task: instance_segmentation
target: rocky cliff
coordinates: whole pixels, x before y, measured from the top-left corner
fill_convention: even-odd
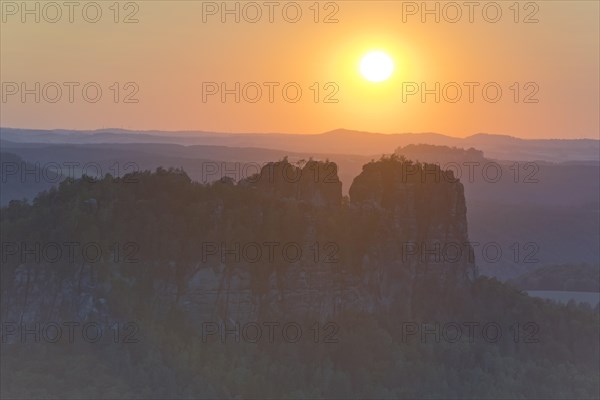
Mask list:
[[[444,294],[465,289],[477,273],[468,239],[463,186],[448,172],[394,157],[367,164],[350,188],[350,198],[343,198],[335,164],[310,161],[301,167],[283,161],[266,165],[259,175],[235,184],[227,181],[207,185],[193,184],[182,171],[143,172],[120,179],[66,181],[58,188],[40,196],[32,205],[16,201],[2,211],[2,257],[1,316],[4,321],[109,321],[147,318],[160,322],[173,315],[195,324],[205,321],[251,321],[272,317],[329,319],[349,311],[409,313],[418,304],[430,301],[427,290],[436,289],[436,301],[444,301]]]

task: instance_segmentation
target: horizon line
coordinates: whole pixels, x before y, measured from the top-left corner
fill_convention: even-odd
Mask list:
[[[267,132],[234,132],[218,131],[196,130],[172,130],[150,129],[141,129],[119,128],[114,127],[90,129],[54,128],[29,128],[0,126],[0,130],[5,129],[32,131],[61,131],[84,132],[99,132],[116,133],[119,131],[125,132],[154,133],[176,134],[177,133],[199,133],[221,135],[278,135],[301,136],[315,136],[336,133],[342,133],[376,135],[388,136],[403,135],[437,135],[457,139],[467,139],[477,135],[498,136],[528,141],[541,140],[569,140],[573,141],[582,140],[589,140],[600,141],[600,136],[595,138],[588,137],[570,138],[525,138],[508,134],[500,133],[477,132],[463,136],[456,136],[444,133],[434,132],[395,132],[391,133],[364,131],[345,128],[338,128],[322,132],[312,133]]]

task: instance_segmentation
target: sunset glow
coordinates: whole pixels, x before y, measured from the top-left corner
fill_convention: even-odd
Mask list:
[[[17,3],[7,8],[2,25],[0,72],[3,82],[2,125],[29,128],[59,127],[77,129],[116,128],[240,132],[322,133],[345,125],[359,130],[384,133],[435,132],[461,137],[480,132],[510,134],[525,138],[573,138],[598,136],[599,120],[593,115],[599,107],[598,2],[579,2],[568,8],[561,2],[545,2],[539,12],[524,3],[520,10],[506,2],[499,21],[491,23],[493,2],[484,16],[481,5],[470,14],[468,9],[462,9],[462,18],[454,24],[452,7],[438,6],[441,15],[426,14],[420,2],[415,2],[418,11],[405,6],[414,2],[362,2],[318,3],[298,3],[302,10],[296,19],[292,2],[283,15],[284,3],[271,12],[264,6],[259,13],[254,6],[238,4],[239,12],[229,11],[219,2],[184,2],[175,6],[165,1],[148,1],[134,6],[124,2],[117,16],[113,3],[105,3],[101,20],[93,24],[92,6],[83,20],[80,9],[70,24],[68,9],[62,10],[62,19],[52,24],[53,8],[40,6],[40,24]],[[47,83],[57,82],[64,96],[54,103],[55,88],[45,88],[49,98],[36,103],[32,93],[23,102],[21,86],[31,91],[39,81],[41,96]],[[100,84],[104,96],[94,104],[82,100],[82,88],[91,81]],[[368,53],[382,51],[393,61],[393,73],[389,61],[370,63]],[[67,82],[77,82],[72,103],[68,98]],[[465,82],[475,82],[472,101]],[[462,88],[462,96],[456,100],[454,82]],[[498,87],[503,91],[497,102],[493,97]],[[558,31],[562,33],[559,39],[547,40]],[[138,103],[124,103],[125,97],[130,96]],[[268,82],[275,82],[270,100]],[[253,81],[263,89],[259,97]]]
[[[76,1],[0,0],[0,399],[401,399],[594,399],[600,394],[600,61],[600,0],[425,1],[369,0],[256,1],[134,0]]]

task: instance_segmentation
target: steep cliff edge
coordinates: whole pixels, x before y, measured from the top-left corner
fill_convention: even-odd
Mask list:
[[[416,164],[394,157],[367,164],[350,189],[350,199],[343,198],[335,164],[310,161],[300,168],[285,161],[267,164],[260,173],[237,184],[227,181],[207,185],[193,184],[184,172],[175,170],[138,173],[117,179],[65,181],[58,189],[41,195],[31,205],[15,201],[2,210],[2,249],[1,318],[14,321],[110,321],[149,318],[157,322],[175,314],[194,324],[204,321],[248,321],[279,316],[326,319],[350,311],[401,313],[406,316],[426,302],[445,301],[467,287],[477,273],[467,235],[466,210],[462,184],[436,166]]]

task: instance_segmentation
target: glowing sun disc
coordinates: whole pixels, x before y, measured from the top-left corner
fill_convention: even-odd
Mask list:
[[[394,68],[393,60],[386,53],[379,51],[374,51],[367,54],[361,59],[360,66],[360,71],[363,77],[369,81],[374,82],[380,82],[388,79],[393,72]]]

